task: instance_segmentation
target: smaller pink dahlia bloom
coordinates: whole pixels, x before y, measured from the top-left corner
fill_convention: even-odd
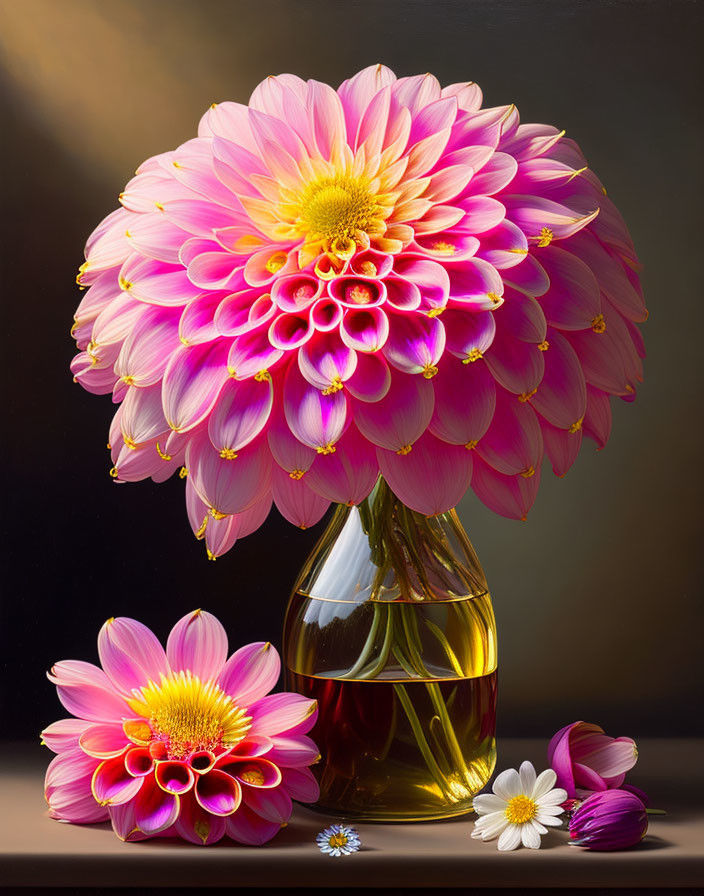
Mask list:
[[[173,835],[203,846],[215,843],[225,835],[247,845],[260,845],[271,839],[290,818],[293,798],[306,802],[316,801],[319,788],[308,766],[318,759],[318,748],[307,735],[317,719],[317,703],[294,693],[268,694],[280,675],[280,657],[271,644],[259,642],[243,646],[227,659],[228,643],[224,628],[212,614],[198,610],[182,618],[171,631],[165,650],[149,628],[130,618],[108,619],[98,634],[98,649],[102,668],[82,661],[60,661],[48,673],[65,708],[76,717],[59,720],[42,732],[43,742],[56,754],[46,773],[45,794],[51,817],[64,822],[89,823],[110,820],[119,839],[132,841]]]

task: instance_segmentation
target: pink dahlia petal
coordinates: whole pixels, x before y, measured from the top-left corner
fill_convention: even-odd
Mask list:
[[[272,839],[281,830],[281,825],[276,822],[266,821],[246,806],[242,805],[234,815],[230,815],[226,820],[226,828],[227,836],[239,843],[254,846],[260,846]]]
[[[360,309],[348,309],[344,314],[340,327],[340,334],[343,341],[351,348],[361,352],[376,352],[383,348],[389,334],[389,324],[387,315],[382,308],[376,307]]]
[[[229,347],[227,342],[215,341],[210,343],[180,348],[173,353],[164,374],[162,399],[164,413],[172,430],[184,432],[192,429],[205,419],[212,409],[222,388],[228,377],[227,358]]]
[[[315,524],[324,516],[330,505],[330,501],[309,488],[309,477],[306,473],[305,480],[300,475],[306,471],[296,471],[295,475],[282,469],[277,465],[273,466],[272,479],[272,490],[273,498],[277,508],[284,518],[301,529],[306,529]]]
[[[289,822],[293,808],[291,798],[283,787],[278,787],[272,790],[267,790],[248,788],[244,791],[243,799],[248,808],[267,821],[283,825]]]
[[[234,458],[230,453],[223,454],[214,448],[207,436],[202,436],[189,442],[186,457],[187,467],[195,489],[199,497],[219,514],[225,515],[242,513],[262,499],[268,493],[271,479],[271,456],[265,440],[261,437],[239,451]]]
[[[226,661],[228,645],[225,631],[221,623],[210,613],[200,610],[196,610],[180,619],[170,632],[167,642],[166,652],[171,669],[175,671],[188,670],[205,682],[218,677]]]
[[[108,807],[109,816],[111,821],[114,832],[119,839],[126,842],[134,842],[147,839],[148,835],[144,834],[138,829],[135,816],[135,806],[133,801],[122,805]]]
[[[522,161],[541,156],[548,152],[563,135],[558,129],[552,126],[540,124],[525,124],[519,126],[511,137],[502,141],[502,149],[509,152],[516,158]]]
[[[353,375],[357,366],[357,353],[344,344],[337,333],[318,333],[299,350],[298,359],[300,371],[308,382],[323,392],[336,390]]]
[[[307,767],[316,761],[320,754],[317,746],[312,739],[304,735],[299,735],[295,737],[273,737],[273,748],[267,753],[267,759],[279,766],[287,768],[296,768]]]
[[[375,402],[381,400],[388,393],[391,383],[391,376],[388,365],[382,355],[375,354],[361,353],[357,355],[357,364],[354,372],[345,384],[347,390],[353,397],[366,402]]]
[[[155,768],[154,779],[161,789],[168,793],[172,794],[181,795],[188,792],[194,785],[195,777],[193,772],[186,762],[178,761],[164,761],[157,763]]]
[[[313,336],[315,328],[308,313],[285,313],[278,316],[272,323],[268,333],[269,339],[273,347],[283,352],[292,351],[301,347]]]
[[[451,356],[443,359],[440,365],[438,374],[433,380],[435,399],[433,416],[429,428],[435,437],[452,444],[468,446],[479,441],[487,430],[493,417],[496,403],[496,389],[494,380],[486,365],[480,361],[473,363],[465,363]]]
[[[315,777],[309,769],[305,768],[282,768],[282,785],[293,799],[306,803],[311,803],[317,801],[319,797],[319,786]]]
[[[421,376],[412,376],[394,370],[390,388],[385,397],[376,403],[354,401],[354,416],[355,422],[362,435],[377,446],[395,451],[404,450],[415,442],[426,429],[432,416],[434,403],[434,394],[431,381]]]
[[[456,96],[458,101],[458,105],[461,110],[468,111],[476,111],[481,108],[482,98],[482,92],[478,85],[473,82],[462,82],[449,85],[443,88],[441,94],[443,96]]]
[[[247,735],[244,740],[239,742],[232,750],[230,754],[231,757],[246,757],[248,758],[261,756],[270,752],[273,746],[273,741],[270,737],[261,736]]]
[[[269,448],[277,464],[289,473],[304,474],[310,467],[317,455],[315,449],[303,444],[293,435],[286,422],[282,412],[277,412],[274,419],[267,432]]]
[[[284,356],[284,351],[271,343],[265,326],[240,335],[232,343],[227,360],[228,371],[230,375],[238,379],[245,379],[259,375],[264,375]],[[312,335],[312,327],[305,331]]]
[[[120,343],[126,338],[142,314],[147,310],[144,305],[136,301],[126,292],[121,292],[100,312],[95,321],[92,333],[92,344],[103,348]],[[100,355],[95,356],[100,360]]]
[[[263,496],[245,510],[234,515],[237,525],[237,537],[243,538],[257,530],[266,520],[270,512],[272,503],[272,495],[267,491]]]
[[[115,371],[125,382],[142,387],[159,384],[163,376],[170,356],[180,346],[179,335],[179,311],[157,307],[148,307],[140,314],[123,343],[115,365]]]
[[[527,400],[538,388],[543,378],[545,369],[545,353],[535,344],[516,339],[505,327],[499,327],[491,346],[485,356],[486,364],[499,384],[505,389],[519,396],[519,400]]]
[[[296,694],[286,693],[265,696],[248,707],[248,712],[252,719],[252,733],[260,736],[277,735],[288,731],[317,716],[317,702]]]
[[[223,293],[213,292],[199,296],[189,302],[181,314],[179,321],[178,334],[180,342],[185,345],[209,342],[219,337],[220,333],[215,323],[215,315],[223,299]]]
[[[502,152],[496,152],[485,166],[477,173],[472,178],[464,195],[479,197],[490,197],[499,192],[514,181],[518,166],[513,156]]]
[[[91,791],[91,780],[97,761],[77,751],[70,751],[54,758],[47,769],[45,788],[45,797],[48,804],[50,817],[63,821],[74,823],[94,823],[107,819],[107,809],[96,802]]]
[[[96,759],[85,754],[79,748],[64,752],[53,758],[48,767],[45,778],[45,793],[49,802],[63,788],[71,786],[76,790],[90,792],[90,782],[93,774],[100,763]]]
[[[524,261],[528,252],[528,242],[522,231],[508,220],[504,220],[494,228],[482,234],[480,247],[477,252],[477,257],[486,261],[498,270],[503,270],[514,267]]]
[[[567,473],[577,458],[582,442],[582,428],[574,432],[568,429],[560,429],[542,420],[540,422],[545,452],[552,466],[554,474],[561,478]]]
[[[179,254],[180,248],[187,234],[180,228],[169,221],[155,210],[153,214],[141,215],[135,220],[133,215],[128,216],[128,229],[125,234],[130,247],[142,255],[164,263],[175,264],[179,263]]]
[[[281,310],[292,313],[300,312],[311,306],[321,296],[323,289],[323,283],[311,275],[297,273],[289,276],[279,277],[273,285],[271,293],[273,301]]]
[[[482,460],[481,456],[477,455],[473,458],[472,488],[483,503],[490,509],[502,516],[515,519],[525,520],[536,496],[540,478],[540,470],[536,469],[535,474],[527,478],[520,474],[506,475],[497,471]]]
[[[66,718],[53,723],[41,732],[42,743],[55,753],[59,754],[74,749],[78,746],[78,739],[80,735],[91,723],[80,719]]]
[[[374,97],[384,88],[394,83],[396,78],[392,71],[383,65],[373,65],[364,69],[351,78],[343,82],[338,90],[344,111],[348,138],[353,138],[357,133],[361,119]]]
[[[480,311],[469,313],[456,309],[451,308],[443,314],[443,321],[446,332],[446,344],[449,353],[462,360],[468,362],[480,359],[492,344],[496,330],[496,322],[493,314],[488,311]]]
[[[233,292],[243,289],[246,284],[244,277],[244,270],[239,257],[225,251],[213,251],[200,254],[193,258],[188,265],[187,272],[188,280],[194,285],[191,290],[196,289],[196,293],[203,289],[219,290]]]
[[[445,328],[437,317],[432,318],[418,312],[407,312],[403,314],[390,314],[390,334],[383,350],[384,356],[391,365],[405,373],[414,374],[422,373],[430,378],[438,371],[436,365],[445,350]]]
[[[76,717],[93,721],[111,721],[122,718],[131,714],[126,702],[114,689],[106,674],[96,666],[80,661],[62,661],[55,664],[47,677],[57,686],[57,693],[64,707]]]
[[[248,706],[265,696],[275,685],[280,675],[281,665],[279,654],[269,642],[255,642],[239,649],[228,659],[218,678],[218,685],[232,697],[238,706]]]
[[[566,338],[557,330],[548,330],[549,349],[543,353],[545,364],[545,373],[535,394],[530,398],[531,404],[546,420],[554,426],[566,430],[571,428],[580,429],[586,410],[587,396],[585,383],[581,365],[577,356]]]
[[[268,422],[273,404],[274,389],[270,376],[257,379],[253,378],[243,381],[239,381],[229,378],[219,394],[217,403],[208,420],[208,435],[214,447],[221,453],[235,453],[253,441],[262,431]]]
[[[180,808],[179,797],[173,794],[168,793],[160,788],[153,777],[134,779],[143,785],[134,800],[134,818],[136,827],[145,835],[153,836],[170,828],[177,820]]]
[[[399,276],[417,287],[428,309],[440,309],[445,307],[451,291],[451,285],[447,270],[436,261],[408,256],[403,256],[394,261],[394,271]]]
[[[539,425],[534,412],[527,402],[520,402],[512,395],[501,389],[497,389],[496,408],[492,422],[476,449],[480,456],[496,470],[506,475],[523,474],[529,479],[538,470],[542,456],[542,438]]]
[[[137,747],[127,751],[124,758],[125,767],[128,773],[136,778],[151,775],[155,767],[155,762],[149,750],[144,747]]]
[[[162,674],[167,675],[169,670],[163,647],[151,630],[138,621],[125,617],[107,620],[102,627],[98,636],[98,648],[101,664],[116,689],[120,690],[131,696],[132,689],[143,687],[149,680],[158,681]]]
[[[144,778],[136,778],[129,774],[122,756],[103,761],[96,769],[92,779],[92,790],[95,800],[102,805],[119,805],[133,800],[143,786]]]
[[[502,198],[507,210],[507,215],[511,221],[521,228],[532,245],[537,245],[544,227],[551,230],[555,239],[566,239],[577,233],[593,221],[599,212],[598,206],[584,215],[575,214],[572,209],[551,200],[535,196],[503,196]]]
[[[591,326],[601,311],[598,282],[589,267],[576,256],[560,248],[551,245],[539,251],[538,257],[550,279],[550,289],[539,301],[549,324],[567,330],[578,330]]]
[[[466,490],[471,480],[472,457],[469,451],[462,446],[448,444],[437,439],[431,433],[426,433],[414,443],[410,452],[401,454],[381,448],[377,449],[377,456],[381,473],[395,494],[409,507],[428,516],[432,516],[454,508]]]
[[[587,384],[587,407],[583,424],[584,433],[595,441],[599,449],[605,447],[611,432],[612,418],[609,394]]]
[[[180,798],[180,811],[175,823],[175,830],[180,837],[195,844],[205,846],[215,843],[222,839],[226,831],[226,823],[224,818],[212,814],[201,807],[193,795],[189,793]]]
[[[462,227],[471,234],[483,234],[496,228],[505,218],[506,210],[503,204],[487,195],[481,196],[471,196],[461,201],[460,206],[465,215],[462,219]],[[490,168],[487,164],[475,178],[489,177],[485,173]]]
[[[305,380],[296,364],[292,364],[288,369],[284,386],[284,405],[286,420],[294,436],[300,441],[321,453],[329,453],[344,431],[348,422],[348,409],[346,396],[343,391],[337,390],[325,394]]]
[[[310,319],[315,329],[321,332],[330,332],[338,329],[342,319],[343,313],[342,307],[337,301],[325,296],[323,296],[314,303],[310,310]]]
[[[230,816],[238,810],[242,799],[242,789],[239,783],[230,775],[218,769],[213,770],[198,777],[194,790],[196,800],[203,810],[215,816],[224,817]]]
[[[525,256],[523,261],[503,276],[504,284],[536,297],[541,297],[547,292],[550,286],[550,280],[544,268],[536,258],[529,254]]]
[[[178,265],[170,265],[154,260],[130,256],[120,270],[121,284],[131,297],[145,303],[168,307],[182,307],[199,293],[199,289],[185,270]]]
[[[219,761],[218,768],[223,772],[239,781],[243,786],[243,793],[250,789],[273,789],[281,783],[281,771],[275,764],[266,759],[255,757],[241,758],[232,754]]]
[[[488,262],[478,258],[470,258],[450,270],[450,291],[451,307],[462,307],[469,311],[492,310],[500,304],[504,289],[502,280],[497,270]]]
[[[438,171],[431,176],[429,185],[424,195],[434,202],[441,203],[455,198],[463,191],[473,176],[473,169],[467,165],[452,165]]]
[[[547,336],[547,325],[544,313],[539,302],[531,296],[509,287],[504,294],[505,301],[492,318],[500,329],[506,329],[516,338],[526,342],[538,344],[544,342]]]
[[[356,427],[351,425],[335,447],[335,452],[318,456],[306,475],[305,481],[309,487],[326,501],[351,505],[361,503],[370,493],[378,477],[378,465],[373,446],[361,436]]]
[[[125,734],[121,722],[103,723],[92,725],[83,731],[78,740],[78,744],[85,754],[98,759],[111,759],[122,755],[130,744]]]
[[[577,331],[569,331],[564,334],[579,358],[587,384],[610,394],[625,395],[633,391],[623,354],[622,346],[607,326],[605,330],[599,331],[590,328]]]
[[[161,384],[145,387],[129,386],[122,404],[121,431],[125,444],[133,449],[160,436],[164,445],[170,431],[164,415],[162,405]]]

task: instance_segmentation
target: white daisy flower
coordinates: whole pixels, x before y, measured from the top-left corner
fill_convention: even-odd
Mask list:
[[[334,856],[348,855],[358,851],[361,845],[357,831],[349,826],[333,824],[317,835],[316,840],[321,852]]]
[[[509,768],[498,775],[492,786],[493,794],[482,794],[475,797],[473,803],[475,811],[480,816],[473,826],[472,837],[486,841],[499,837],[498,849],[504,851],[512,850],[521,845],[537,850],[541,844],[541,836],[548,832],[547,826],[559,826],[562,822],[560,817],[564,811],[560,804],[568,798],[565,789],[554,787],[557,777],[552,769],[544,770],[537,778],[533,764],[525,760],[518,771]]]

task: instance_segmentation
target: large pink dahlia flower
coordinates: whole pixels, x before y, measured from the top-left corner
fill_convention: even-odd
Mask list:
[[[242,647],[227,660],[228,643],[224,628],[214,616],[199,610],[182,618],[171,630],[165,651],[150,629],[129,617],[107,620],[97,638],[102,668],[82,661],[59,661],[49,675],[65,708],[76,717],[56,721],[42,733],[44,743],[57,754],[46,771],[45,793],[51,816],[64,822],[83,823],[111,820],[115,833],[125,841],[172,835],[206,846],[224,837],[257,846],[271,839],[291,817],[292,797],[309,803],[318,799],[318,786],[308,766],[318,759],[318,748],[307,735],[317,717],[316,702],[293,693],[268,694],[281,673],[278,652],[268,643],[255,643]]]
[[[381,473],[406,505],[430,515],[455,506],[469,484],[485,504],[505,517],[524,518],[536,495],[544,453],[560,477],[572,466],[585,433],[603,447],[610,435],[612,394],[631,401],[642,378],[643,343],[636,325],[647,317],[637,273],[638,261],[625,224],[576,144],[550,125],[521,125],[514,105],[481,109],[482,93],[473,82],[442,87],[431,74],[399,79],[382,65],[365,69],[335,89],[290,75],[268,78],[255,89],[248,106],[227,102],[212,106],[201,120],[198,137],[143,163],[120,197],[122,206],[107,217],[90,237],[78,280],[87,289],[72,329],[80,350],[72,365],[75,378],[89,391],[112,394],[119,406],[109,434],[116,480],[165,479],[178,469],[187,476],[186,501],[191,524],[214,558],[264,521],[273,500],[285,518],[302,527],[318,521],[330,502],[360,503]]]

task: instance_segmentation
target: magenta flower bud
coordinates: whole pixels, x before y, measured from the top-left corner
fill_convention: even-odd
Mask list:
[[[579,721],[560,729],[551,739],[548,749],[548,760],[557,775],[557,784],[566,790],[569,799],[583,799],[593,793],[622,787],[626,774],[636,763],[638,754],[635,742],[630,738],[624,737],[614,738],[606,735],[601,727],[587,722]]]
[[[639,798],[629,791],[614,789],[594,794],[586,799],[573,813],[569,823],[570,845],[578,846],[597,851],[612,851],[630,848],[640,842],[647,832],[648,826],[646,808]]]

